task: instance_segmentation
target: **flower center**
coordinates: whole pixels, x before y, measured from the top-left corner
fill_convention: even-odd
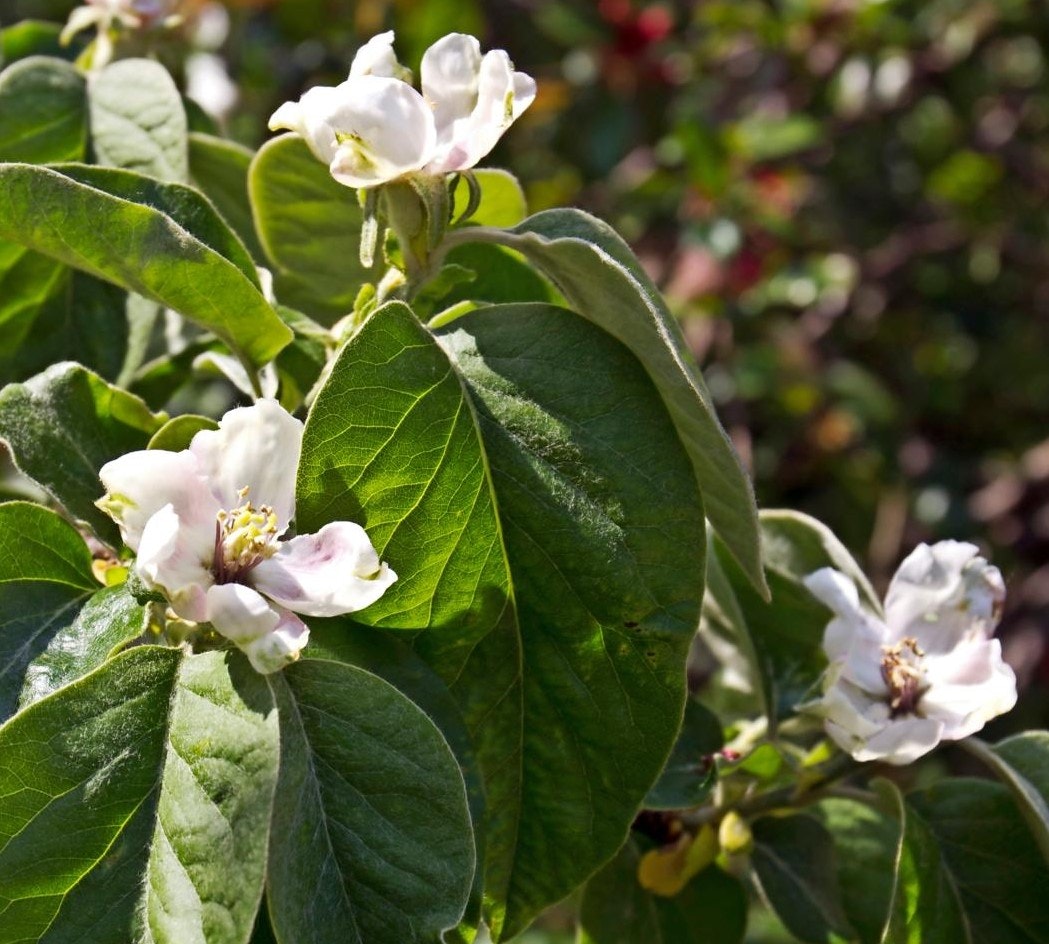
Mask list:
[[[927,686],[922,685],[924,676],[922,661],[925,654],[914,637],[905,637],[894,645],[882,647],[883,657],[881,665],[881,674],[889,690],[891,708],[893,717],[903,714],[914,714],[919,701]]]
[[[262,505],[256,508],[247,498],[250,487],[246,486],[237,492],[243,503],[234,509],[218,511],[217,516],[213,572],[218,585],[235,582],[260,562],[272,556],[277,550],[277,517],[270,506]]]

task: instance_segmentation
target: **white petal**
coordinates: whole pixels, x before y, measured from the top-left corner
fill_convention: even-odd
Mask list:
[[[911,763],[935,748],[942,738],[943,726],[938,720],[906,716],[892,721],[880,732],[869,739],[863,747],[853,752],[854,758],[862,762],[879,760],[895,765],[903,765]]]
[[[275,630],[282,618],[277,609],[259,593],[250,587],[234,583],[210,586],[207,593],[207,618],[219,633],[240,646],[261,638]]]
[[[433,113],[421,95],[410,86],[397,79],[366,75],[348,80],[335,89],[337,96],[325,120],[336,136],[338,147],[328,166],[333,176],[341,184],[353,187],[369,187],[384,183],[422,168],[432,157],[436,136]]]
[[[126,544],[133,550],[138,550],[144,528],[151,517],[164,506],[171,505],[176,515],[188,526],[213,529],[219,507],[206,483],[195,456],[186,451],[176,453],[163,450],[145,450],[127,454],[107,463],[100,470],[99,475],[107,494],[96,504],[116,521]]]
[[[402,79],[406,70],[398,61],[393,49],[394,31],[390,30],[375,36],[359,48],[351,64],[349,76],[354,77],[369,75]]]
[[[855,583],[843,574],[832,568],[823,568],[803,578],[806,588],[835,614],[835,618],[826,627],[823,640],[823,648],[829,660],[833,662],[845,659],[854,640],[858,637],[880,645],[886,636],[882,622],[861,606]]]
[[[309,628],[291,612],[280,610],[281,619],[276,628],[270,633],[241,647],[254,668],[262,674],[269,674],[280,670],[298,659],[309,638]]]
[[[298,102],[286,102],[270,117],[269,126],[271,130],[287,129],[300,134],[314,155],[325,164],[330,163],[339,148],[336,130],[331,123],[331,116],[337,111],[339,96],[336,88],[328,86],[317,86],[306,91]]]
[[[430,46],[423,55],[420,68],[421,85],[424,97],[433,107],[440,140],[444,145],[449,140],[453,123],[470,115],[477,104],[479,75],[482,61],[480,45],[476,38],[467,34],[453,33],[445,36]]]
[[[1015,674],[1002,658],[999,640],[974,641],[945,656],[928,659],[927,676],[930,684],[927,692],[921,698],[920,709],[924,715],[941,721],[944,725],[944,739],[959,740],[980,730],[989,720],[1012,709],[1017,699]]]
[[[193,437],[190,448],[220,507],[228,510],[238,507],[245,501],[238,495],[244,487],[249,487],[248,500],[257,508],[262,505],[269,505],[277,516],[279,533],[285,530],[294,514],[294,498],[296,475],[301,450],[302,424],[273,400],[261,399],[252,406],[234,409],[226,413],[216,430],[202,430]]]
[[[903,562],[893,578],[886,599],[886,621],[893,639],[914,636],[927,653],[946,652],[965,639],[989,637],[993,631],[1005,594],[1004,584],[999,571],[978,555],[978,549],[972,544],[944,540],[932,546],[920,544]]]
[[[201,621],[207,618],[205,594],[213,579],[210,569],[215,544],[215,522],[208,529],[192,525],[180,518],[173,506],[169,504],[157,511],[149,520],[143,530],[135,564],[136,571],[147,586],[164,593],[178,615],[193,621]]]
[[[328,617],[358,611],[376,601],[398,577],[379,557],[361,526],[348,522],[332,522],[315,534],[298,536],[281,544],[277,554],[256,566],[247,577],[252,585],[278,603],[304,615]]]

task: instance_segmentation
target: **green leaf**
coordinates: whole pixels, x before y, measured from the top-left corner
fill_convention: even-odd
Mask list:
[[[82,538],[71,525],[52,511],[30,503],[14,501],[0,504],[0,722],[16,711],[28,666],[45,650],[51,641],[74,623],[81,608],[98,586],[91,572],[91,556]]]
[[[45,649],[26,667],[19,705],[21,709],[98,668],[127,644],[144,635],[148,625],[148,612],[129,592],[126,584],[100,589],[87,599],[71,624],[58,630],[50,639]]]
[[[268,824],[277,774],[277,719],[268,685],[239,654],[212,652],[186,657],[178,650],[145,646],[124,652],[91,674],[27,708],[0,729],[0,893],[0,921],[5,941],[125,943],[131,940],[160,944],[244,944],[251,934],[263,884],[269,836]]]
[[[467,222],[472,224],[496,227],[512,227],[522,222],[527,214],[527,205],[524,192],[516,177],[508,171],[494,168],[472,170],[481,193],[480,204]],[[469,204],[469,187],[464,177],[460,177],[455,189],[453,214],[457,218]]]
[[[765,602],[719,540],[713,539],[710,568],[719,570],[710,580],[711,595],[705,603],[705,619],[731,628],[738,646],[750,657],[771,726],[809,696],[826,664],[821,640],[832,613],[805,588],[803,578],[823,567],[833,567],[852,579],[857,585],[862,602],[875,613],[881,613],[881,605],[857,563],[828,528],[807,515],[783,510],[764,510],[760,516],[763,557],[771,600]]]
[[[359,265],[359,248],[362,214],[354,191],[335,182],[325,165],[313,156],[300,136],[291,133],[268,141],[255,155],[249,171],[248,186],[258,236],[274,270],[278,299],[329,325],[354,309],[353,303],[361,283],[378,277]]]
[[[547,211],[534,215],[511,231],[486,230],[487,239],[515,248],[550,279],[577,312],[624,343],[642,362],[662,397],[693,464],[708,517],[755,587],[765,592],[764,576],[761,567],[756,510],[751,484],[714,411],[712,402],[678,327],[659,294],[624,241],[607,225],[577,209]]]
[[[251,257],[206,200],[194,190],[177,184],[163,184],[128,171],[75,165],[47,168],[23,164],[0,165],[0,235],[164,304],[220,336],[234,352],[258,366],[267,362],[291,339],[291,333],[259,291]]]
[[[641,853],[637,840],[632,837],[613,860],[588,881],[581,903],[577,944],[730,944],[739,944],[744,938],[747,915],[747,895],[742,883],[715,867],[709,867],[696,875],[677,896],[668,899],[652,895],[639,885],[637,876]]]
[[[163,180],[184,183],[188,178],[187,121],[180,94],[170,74],[160,63],[149,59],[131,58],[113,62],[92,77],[88,95],[92,144],[98,164],[131,170]]]
[[[893,894],[900,826],[894,819],[877,809],[857,801],[835,798],[822,801],[815,811],[832,838],[836,849],[837,880],[846,917],[856,933],[861,944],[880,944]]]
[[[41,941],[56,944],[89,940],[96,944],[123,944],[132,939],[131,928],[155,815],[169,707],[181,656],[177,650],[143,647],[128,652],[60,692],[31,706],[0,727],[0,929],[0,941],[11,942]]]
[[[184,414],[168,421],[161,426],[148,442],[147,448],[178,452],[187,449],[194,435],[198,432],[206,429],[213,430],[218,428],[218,422],[208,417],[192,414]]]
[[[26,19],[0,30],[0,64],[6,64],[35,55],[71,58],[76,55],[78,43],[65,47],[59,43],[62,27],[58,24],[41,20]]]
[[[0,73],[0,161],[20,161],[40,163],[83,159],[85,151],[88,119],[84,79],[72,65],[60,59],[41,56],[32,56],[13,63]]]
[[[119,548],[119,532],[112,520],[93,504],[104,493],[97,471],[107,462],[129,452],[145,448],[151,437],[165,423],[166,415],[151,413],[142,401],[77,364],[58,364],[23,384],[12,384],[0,391],[0,438],[7,442],[18,468],[54,496],[75,518],[87,522],[102,539]]]
[[[691,698],[686,702],[683,724],[670,756],[658,781],[648,792],[643,804],[646,809],[682,809],[699,805],[707,798],[716,781],[716,768],[711,755],[722,748],[724,741],[721,725],[716,716],[696,700]]]
[[[440,308],[446,308],[465,300],[490,303],[507,303],[537,301],[555,303],[559,300],[552,286],[524,261],[519,253],[501,246],[478,244],[458,246],[447,255],[446,263],[464,268],[474,275],[471,279],[455,285],[437,300]]]
[[[754,843],[752,863],[763,894],[786,927],[801,941],[822,943],[831,941],[833,935],[852,936],[842,906],[837,882],[834,845],[830,835],[816,818],[802,814],[783,817],[763,817],[752,824]]]
[[[703,572],[702,511],[693,476],[662,403],[640,365],[624,347],[571,312],[539,305],[490,308],[459,319],[439,336],[442,351],[402,305],[380,309],[343,349],[306,422],[298,494],[299,527],[309,532],[334,519],[358,520],[401,578],[379,602],[355,618],[381,626],[421,631],[413,645],[451,687],[474,738],[489,801],[485,865],[489,923],[496,938],[514,934],[542,908],[570,892],[620,846],[639,804],[661,769],[676,735],[684,700],[684,660],[697,616]],[[585,835],[571,824],[593,823]]]
[[[939,851],[939,868],[930,853],[931,867],[906,876],[912,886],[919,882],[923,890],[940,888],[948,903],[958,901],[963,914],[960,923],[936,917],[920,929],[921,941],[972,941],[976,944],[1043,944],[1049,940],[1049,899],[1044,892],[1049,886],[1049,869],[1008,788],[1002,784],[965,778],[939,780],[933,787],[906,796],[907,821],[918,820]],[[892,927],[884,940],[890,944],[905,938],[892,936]],[[914,858],[921,865],[921,855],[915,852]]]
[[[265,257],[256,234],[248,192],[248,172],[254,152],[234,142],[199,132],[190,132],[189,137],[189,170],[193,183],[207,195],[222,216],[241,239],[255,260],[262,262]]]
[[[21,379],[23,366],[22,359],[26,340],[44,308],[57,302],[67,284],[68,269],[52,259],[13,243],[0,242],[0,380]]]
[[[297,944],[364,942],[368,944],[431,942],[458,923],[467,903],[474,867],[473,840],[463,778],[445,741],[426,715],[388,683],[361,668],[308,658],[271,677],[281,717],[281,761],[267,884],[273,926],[279,941]]]

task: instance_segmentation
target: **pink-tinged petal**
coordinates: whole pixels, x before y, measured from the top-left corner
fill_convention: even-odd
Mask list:
[[[180,520],[192,527],[210,527],[213,531],[218,505],[202,475],[195,457],[188,452],[172,452],[161,450],[146,450],[127,454],[105,464],[98,473],[107,493],[96,504],[118,524],[124,541],[131,550],[138,550],[144,529],[152,516],[163,507],[170,505]]]
[[[885,699],[889,699],[889,689],[882,672],[882,668],[885,652],[883,645],[878,641],[865,636],[857,635],[852,639],[849,651],[842,663],[842,676],[872,695]]]
[[[905,765],[913,762],[933,750],[942,739],[944,726],[938,720],[907,716],[893,720],[880,732],[867,740],[865,746],[851,753],[854,758],[862,762],[881,761],[894,765]]]
[[[298,536],[281,544],[277,553],[251,570],[247,578],[254,587],[281,605],[304,615],[330,617],[360,610],[377,601],[398,577],[386,564],[382,564],[364,529],[351,522],[332,522],[315,534]]]
[[[835,618],[826,627],[823,640],[823,648],[829,660],[833,662],[844,659],[857,636],[875,641],[879,644],[884,640],[885,630],[880,621],[861,606],[857,589],[853,581],[840,572],[832,568],[823,568],[803,578],[806,588],[835,614]]]
[[[210,528],[193,527],[182,520],[171,505],[166,505],[151,517],[143,530],[135,564],[136,571],[146,585],[163,593],[179,616],[194,621],[201,621],[207,618],[206,592],[213,580],[210,567],[214,549],[215,531],[213,522]]]
[[[283,533],[294,514],[294,489],[301,447],[303,425],[274,400],[261,399],[253,405],[228,411],[221,420],[217,430],[202,430],[193,437],[190,448],[220,507],[229,510],[242,505],[241,490],[248,486],[248,500],[256,507],[269,505],[277,516],[279,533]]]
[[[921,699],[921,711],[925,716],[939,720],[944,724],[944,740],[958,740],[977,732],[990,720],[1012,709],[1017,701],[1016,679],[1012,668],[1002,660],[1000,641],[994,639],[967,644],[959,651],[930,661],[927,673],[931,685]]]
[[[254,589],[240,584],[231,583],[211,586],[207,593],[207,618],[219,633],[241,647],[265,636],[276,629],[281,620],[281,615],[273,605]]]
[[[298,660],[309,639],[309,629],[297,616],[285,610],[280,610],[280,621],[272,632],[241,647],[253,667],[261,674],[271,674]]]
[[[1004,584],[999,571],[980,557],[976,546],[963,542],[943,541],[931,546],[922,543],[904,560],[893,578],[886,599],[886,621],[894,640],[909,636],[915,637],[927,653],[948,652],[963,640],[989,637],[993,632],[1005,594]]]

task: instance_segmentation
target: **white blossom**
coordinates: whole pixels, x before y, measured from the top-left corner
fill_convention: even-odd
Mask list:
[[[535,82],[522,72],[515,72],[505,51],[495,49],[482,56],[477,39],[461,34],[450,34],[429,47],[422,60],[422,95],[408,83],[409,73],[395,58],[392,31],[377,35],[358,51],[346,81],[335,87],[317,86],[307,91],[298,102],[286,102],[270,117],[270,130],[288,129],[302,136],[316,157],[328,165],[334,179],[350,187],[371,188],[414,172],[439,174],[468,169],[488,154],[512,122],[530,105],[535,96]]]
[[[210,625],[242,649],[258,672],[270,673],[297,659],[309,636],[309,629],[297,615],[328,617],[353,612],[374,603],[396,579],[396,574],[379,557],[361,526],[344,520],[327,524],[317,532],[282,540],[294,515],[294,487],[301,446],[302,424],[273,400],[263,399],[252,406],[232,410],[223,417],[217,430],[200,430],[183,452],[152,450],[131,453],[106,464],[99,472],[107,493],[97,504],[118,523],[126,545],[137,553],[134,570],[146,586],[163,594],[179,618]]]
[[[976,546],[946,540],[931,546],[920,544],[899,567],[886,596],[884,618],[861,606],[855,584],[839,571],[824,567],[804,580],[809,590],[835,613],[825,631],[823,647],[830,662],[820,708],[829,737],[858,760],[908,764],[927,753],[943,740],[960,740],[980,730],[987,721],[1011,709],[1017,698],[1014,672],[1002,659],[1000,642],[992,637],[1006,592],[1000,572],[979,556]]]

